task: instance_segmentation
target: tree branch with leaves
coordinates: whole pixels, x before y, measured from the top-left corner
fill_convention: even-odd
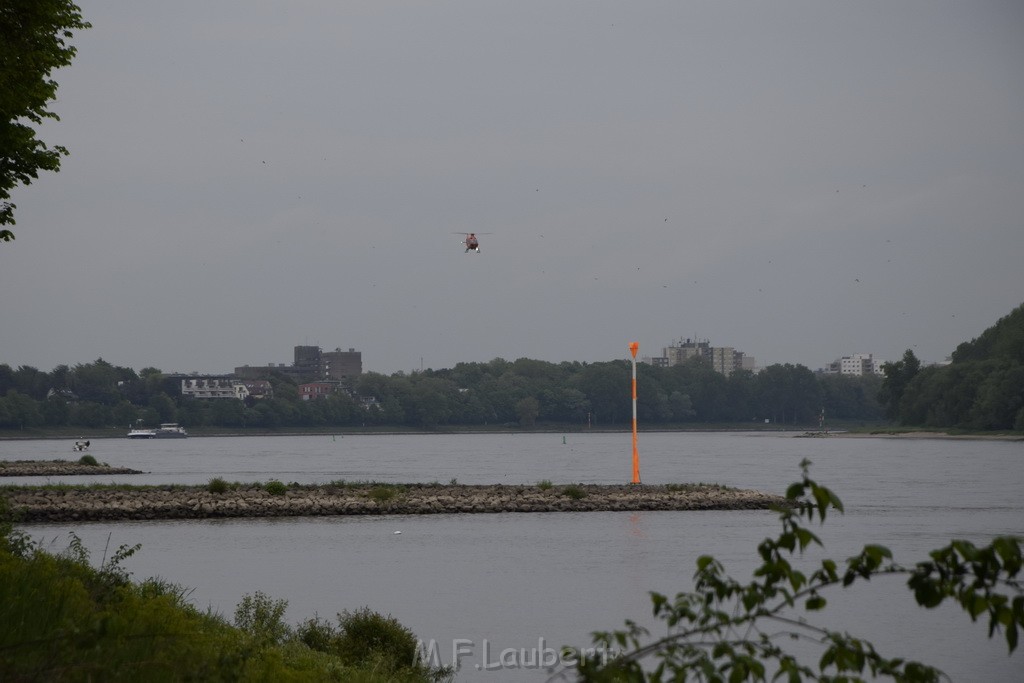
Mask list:
[[[74,31],[89,28],[90,24],[83,21],[80,9],[69,0],[5,0],[0,6],[0,225],[15,225],[14,212],[16,205],[10,202],[11,191],[19,185],[29,185],[41,171],[59,171],[61,157],[68,154],[67,148],[57,145],[51,147],[37,137],[33,125],[39,125],[46,119],[60,119],[48,106],[56,96],[57,84],[50,76],[53,70],[70,64],[77,50],[69,43]],[[0,241],[12,241],[15,235],[8,229],[0,229]]]
[[[748,584],[728,577],[722,565],[710,555],[697,560],[694,590],[670,597],[652,592],[653,615],[667,626],[667,636],[651,640],[650,630],[628,620],[624,629],[593,634],[597,651],[621,653],[608,661],[587,658],[583,651],[568,659],[577,663],[575,669],[557,671],[551,678],[566,680],[574,673],[583,681],[661,681],[665,680],[724,681],[861,681],[863,676],[901,681],[942,681],[946,675],[928,664],[882,655],[870,641],[815,624],[803,613],[819,613],[827,607],[826,593],[883,575],[903,576],[917,604],[931,609],[951,599],[975,621],[987,618],[989,638],[1001,632],[1011,653],[1017,648],[1019,631],[1024,627],[1024,590],[1018,578],[1023,558],[1020,537],[997,537],[987,546],[980,547],[959,539],[929,554],[931,558],[908,568],[895,562],[890,551],[881,545],[867,545],[843,565],[826,558],[808,575],[795,568],[793,560],[811,546],[824,546],[807,524],[816,520],[823,524],[830,509],[843,513],[842,501],[829,489],[809,478],[810,461],[802,461],[802,478],[787,489],[786,504],[778,509],[782,529],[777,537],[762,540],[757,549],[761,561]],[[797,641],[814,643],[823,651],[816,667],[801,662],[783,646]]]

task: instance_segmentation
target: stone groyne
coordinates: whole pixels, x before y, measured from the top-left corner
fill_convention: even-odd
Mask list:
[[[190,519],[301,516],[446,514],[465,513],[629,511],[652,510],[661,511],[766,509],[785,502],[781,497],[750,490],[733,489],[712,485],[504,485],[370,484],[292,485],[234,484],[219,492],[210,491],[211,486],[93,487],[3,487],[0,493],[20,523],[116,520]]]
[[[44,461],[40,460],[19,460],[15,461],[0,461],[0,477],[39,476],[90,475],[140,474],[143,473],[135,469],[111,467],[105,464],[88,464],[63,460]]]

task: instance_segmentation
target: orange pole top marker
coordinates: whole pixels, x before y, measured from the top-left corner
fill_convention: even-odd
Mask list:
[[[637,358],[636,357],[639,347],[639,342],[630,342],[629,347],[630,351],[633,358]]]

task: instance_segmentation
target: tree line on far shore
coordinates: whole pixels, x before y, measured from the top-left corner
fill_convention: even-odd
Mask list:
[[[391,374],[363,373],[350,387],[319,400],[301,401],[296,381],[282,374],[270,374],[273,398],[199,400],[180,395],[180,379],[150,367],[139,372],[102,360],[44,372],[31,367],[0,365],[0,430],[29,430],[66,427],[99,428],[177,422],[189,427],[258,428],[262,429],[394,426],[427,429],[486,426],[611,428],[626,426],[631,422],[630,362],[622,360],[595,363],[551,362],[523,358],[513,361],[498,358],[487,362],[458,363],[454,368]],[[801,365],[771,365],[756,373],[741,369],[724,376],[699,357],[669,368],[638,364],[638,419],[644,426],[727,425],[770,425],[799,426],[889,422],[928,428],[1024,431],[1024,304],[976,338],[957,347],[950,365],[923,367],[910,349],[901,360],[883,365],[884,377],[818,374]]]
[[[349,388],[319,400],[301,401],[295,381],[281,374],[269,375],[274,397],[265,399],[195,399],[181,395],[179,379],[154,368],[134,369],[112,365],[104,360],[44,372],[31,367],[0,365],[0,429],[27,430],[75,426],[97,428],[176,422],[193,427],[259,428],[397,426],[425,429],[480,426],[536,428],[545,424],[599,428],[625,426],[632,420],[629,361],[554,363],[523,358],[512,362],[499,358],[487,362],[460,363],[453,368],[392,374],[364,373]],[[646,425],[766,423],[789,425],[817,424],[823,412],[828,419],[871,422],[883,419],[883,409],[877,398],[882,378],[816,374],[801,365],[773,365],[756,374],[742,369],[725,377],[700,358],[669,368],[638,365],[638,419]]]

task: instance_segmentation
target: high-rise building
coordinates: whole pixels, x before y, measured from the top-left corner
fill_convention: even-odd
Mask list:
[[[742,369],[755,371],[755,359],[731,347],[712,347],[708,339],[700,340],[686,338],[663,349],[662,357],[646,357],[641,360],[657,367],[669,367],[684,363],[693,358],[697,357],[705,359],[717,372],[727,376],[736,370]]]

